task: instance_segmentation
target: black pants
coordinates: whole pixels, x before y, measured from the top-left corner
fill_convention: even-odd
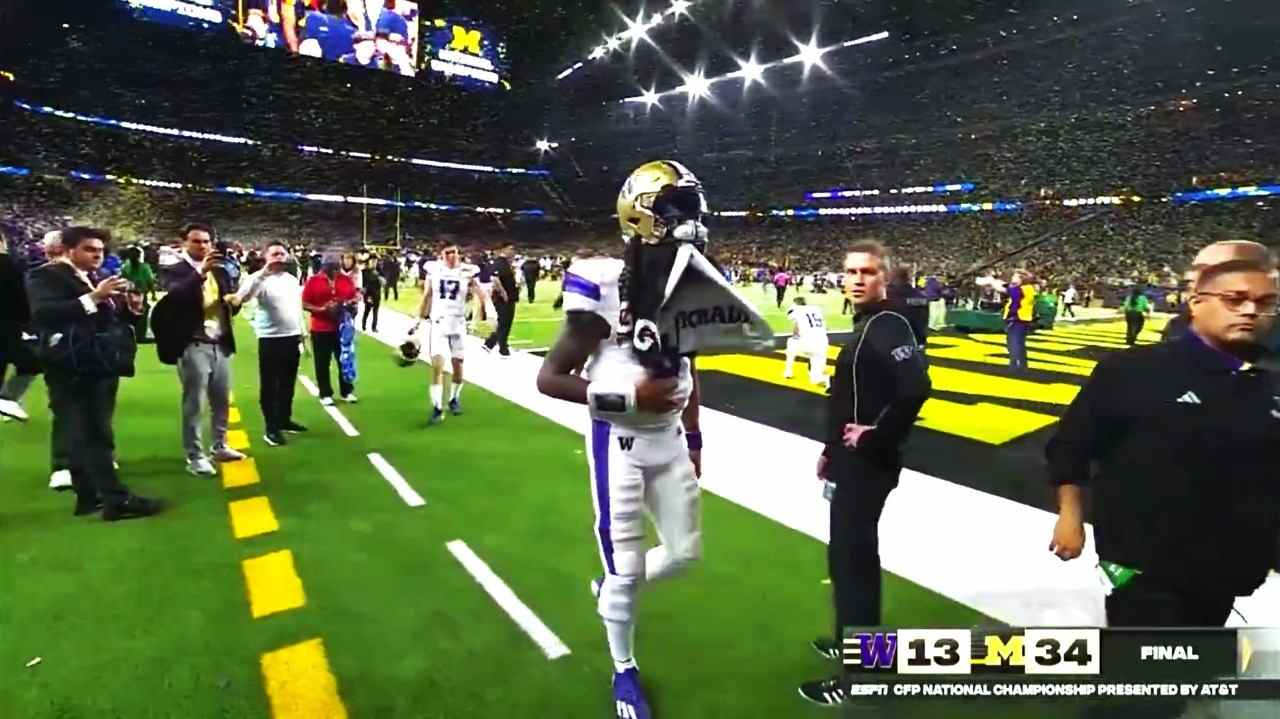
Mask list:
[[[334,332],[312,332],[312,339],[316,380],[321,398],[333,397],[333,389],[330,376],[330,364],[336,365],[340,349],[338,333]],[[340,393],[345,396],[354,392],[354,386],[343,379],[339,367],[339,385]]]
[[[1138,312],[1126,311],[1125,316],[1127,327],[1126,341],[1128,345],[1134,345],[1145,324],[1145,314]]]
[[[495,307],[497,314],[497,326],[493,333],[487,338],[485,345],[490,348],[497,346],[502,354],[509,354],[509,337],[514,320],[515,308],[515,302],[495,302]]]
[[[259,343],[260,404],[267,433],[281,431],[292,422],[292,407],[300,360],[299,336],[260,338]]]
[[[844,297],[841,313],[842,315],[847,314],[853,314],[853,305],[852,300],[848,297]]]
[[[1236,598],[1230,593],[1210,593],[1170,585],[1140,573],[1124,586],[1113,591],[1105,600],[1107,625],[1111,627],[1223,627],[1229,616]],[[1187,707],[1187,700],[1158,698],[1121,702],[1089,708],[1085,715],[1091,719],[1165,719],[1182,715]]]
[[[1225,625],[1234,604],[1235,597],[1229,593],[1208,593],[1191,589],[1175,587],[1140,573],[1124,586],[1113,591],[1106,599],[1107,624],[1111,627],[1221,627]]]
[[[783,286],[775,286],[777,302],[777,306],[780,310],[786,293],[787,288],[784,284]]]
[[[528,301],[531,305],[535,300],[535,292],[537,281],[537,279],[526,275],[525,280],[525,285],[527,289]]]
[[[380,293],[373,293],[366,296],[364,304],[364,308],[362,316],[361,327],[362,331],[367,330],[371,313],[372,315],[372,328],[374,332],[378,332],[378,318],[381,300]]]
[[[391,280],[389,279],[384,287],[383,286],[382,296],[384,300],[392,298],[394,295],[394,299],[398,301],[398,280]]]
[[[70,455],[70,467],[74,489],[81,503],[90,503],[99,497],[106,506],[117,505],[129,497],[130,492],[119,480],[113,466],[114,435],[113,430],[113,419],[119,383],[118,378],[86,378],[67,374],[54,370],[46,373],[52,412],[63,425]]]
[[[878,548],[878,524],[887,497],[896,485],[900,469],[880,469],[858,461],[855,467],[833,478],[837,485],[830,509],[830,538],[828,546],[828,570],[833,589],[835,608],[835,639],[840,639],[846,626],[875,626],[881,623],[881,563]]]
[[[1063,313],[1064,317],[1068,316],[1074,318],[1076,317],[1074,310],[1074,303],[1064,303],[1063,307],[1064,311]]]

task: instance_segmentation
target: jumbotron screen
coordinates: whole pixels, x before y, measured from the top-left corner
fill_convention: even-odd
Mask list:
[[[420,63],[419,3],[408,0],[119,0],[138,18],[203,32],[232,32],[251,45],[334,62],[391,72],[410,77],[415,76]]]

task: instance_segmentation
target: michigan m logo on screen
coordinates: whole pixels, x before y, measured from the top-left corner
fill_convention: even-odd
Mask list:
[[[1023,672],[1025,667],[1024,636],[1021,632],[1008,631],[966,633],[971,644],[967,652],[961,651],[957,641],[952,638],[936,642],[928,648],[918,637],[910,642],[912,651],[920,656],[907,662],[912,665],[925,664],[954,665],[961,661],[971,664],[973,672]],[[843,663],[849,667],[857,667],[865,671],[898,671],[899,633],[895,631],[858,629],[847,630],[843,646]],[[928,632],[911,630],[906,633],[913,637]],[[969,670],[958,669],[955,673],[969,673]]]
[[[455,23],[452,27],[452,38],[447,48],[459,52],[466,52],[479,57],[482,53],[481,47],[483,36],[482,31],[478,29],[471,29]]]

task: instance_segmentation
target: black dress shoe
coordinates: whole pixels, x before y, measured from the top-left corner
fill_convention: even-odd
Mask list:
[[[101,500],[97,498],[90,500],[83,500],[78,497],[73,514],[76,516],[83,516],[96,513],[104,508]]]
[[[110,521],[147,517],[159,513],[164,507],[164,503],[160,500],[150,499],[134,495],[130,495],[121,502],[103,507],[103,520]]]
[[[293,421],[289,421],[283,425],[283,431],[291,433],[304,433],[310,431],[305,426]]]

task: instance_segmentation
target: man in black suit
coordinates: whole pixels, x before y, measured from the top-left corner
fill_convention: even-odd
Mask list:
[[[120,481],[113,466],[113,415],[120,377],[88,374],[48,361],[44,370],[53,412],[64,425],[70,449],[72,483],[77,497],[74,515],[94,514],[101,507],[105,521],[151,516],[161,511],[162,502],[133,495]],[[81,336],[122,324],[130,328],[132,318],[128,316],[120,299],[128,283],[120,277],[109,277],[97,283],[91,275],[102,265],[110,232],[86,227],[72,227],[62,231],[62,243],[66,251],[65,257],[30,274],[26,281],[33,322],[42,351],[48,351],[65,338]]]

